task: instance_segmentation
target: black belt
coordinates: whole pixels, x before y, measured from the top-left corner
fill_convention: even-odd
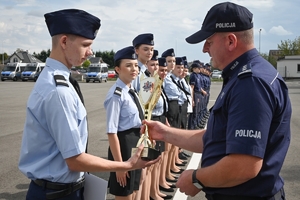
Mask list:
[[[232,195],[214,194],[206,194],[206,198],[209,200],[283,200],[284,198],[284,193],[282,188],[281,190],[274,195],[275,196],[269,197],[254,197],[248,196],[236,195]]]
[[[41,179],[32,180],[34,183],[41,187],[51,190],[56,190],[58,191],[47,193],[46,195],[47,199],[54,199],[61,198],[70,194],[84,187],[85,179],[86,178],[82,178],[80,181],[72,183],[60,183],[52,182]]]

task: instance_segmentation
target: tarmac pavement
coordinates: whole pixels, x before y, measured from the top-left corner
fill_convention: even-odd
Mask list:
[[[26,105],[27,99],[35,82],[19,82],[5,81],[0,83],[0,153],[0,200],[14,200],[25,199],[27,189],[30,181],[18,170],[18,162],[23,129],[25,118]],[[88,83],[80,82],[81,89],[83,93],[88,114],[89,132],[89,145],[88,150],[91,154],[105,158],[107,158],[108,141],[106,133],[106,118],[103,103],[107,92],[114,82],[110,81],[106,83]],[[296,81],[288,81],[287,83],[289,90],[293,111],[291,123],[292,137],[291,144],[281,172],[281,174],[285,181],[285,189],[287,200],[298,200],[300,195],[299,189],[300,185],[300,161],[299,157],[300,151],[300,114],[300,80]],[[175,190],[173,199],[180,200],[187,200],[205,199],[203,191],[193,197],[184,196]],[[211,89],[210,105],[212,106],[221,88],[221,82],[213,82]],[[199,164],[201,155],[195,153],[190,159],[186,168],[195,169]],[[108,181],[109,173],[99,172],[94,174]],[[107,194],[107,199],[113,199],[113,196]]]

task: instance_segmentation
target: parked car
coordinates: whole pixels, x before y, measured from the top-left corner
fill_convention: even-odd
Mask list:
[[[116,75],[115,71],[108,71],[108,78],[117,78],[117,73]]]
[[[214,79],[222,79],[222,71],[214,71],[216,72],[212,72],[211,78]]]

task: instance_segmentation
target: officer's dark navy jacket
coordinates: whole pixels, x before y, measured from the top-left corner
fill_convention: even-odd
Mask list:
[[[262,169],[256,177],[240,185],[230,188],[207,188],[203,191],[209,194],[215,193],[233,195],[258,196],[262,197],[271,196],[277,193],[283,186],[283,181],[279,174],[289,146],[290,140],[290,129],[291,107],[290,101],[288,95],[288,90],[282,78],[274,68],[273,66],[260,56],[256,49],[252,49],[239,57],[223,70],[223,87],[216,101],[214,106],[211,110],[211,114],[207,126],[207,130],[203,138],[204,145],[204,149],[202,157],[202,167],[207,167],[217,162],[228,154],[243,154],[255,156],[263,159]]]

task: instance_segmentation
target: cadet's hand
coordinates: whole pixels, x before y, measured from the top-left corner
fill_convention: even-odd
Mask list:
[[[130,178],[128,171],[120,171],[116,172],[116,177],[117,181],[120,185],[121,187],[125,187],[127,185],[127,181],[126,177]]]
[[[141,153],[144,147],[143,142],[138,148],[137,152],[129,159],[125,162],[129,162],[131,167],[131,170],[144,168],[156,163],[157,162],[161,159],[161,157],[160,155],[157,159],[150,161],[146,161],[141,159]]]
[[[185,193],[187,195],[194,196],[201,191],[193,185],[192,180],[192,174],[194,170],[186,170],[182,172],[176,184],[177,188],[179,188],[180,192]]]

